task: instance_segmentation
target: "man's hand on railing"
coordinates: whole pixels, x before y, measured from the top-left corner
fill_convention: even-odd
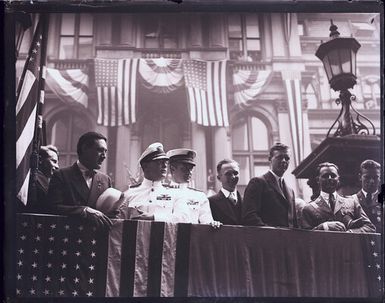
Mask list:
[[[221,222],[217,221],[213,221],[209,223],[211,224],[210,225],[215,229],[219,229],[223,224]]]
[[[137,220],[148,220],[153,221],[154,219],[154,215],[149,214],[151,213],[144,212],[136,208],[133,208],[132,212],[130,214],[130,219]]]
[[[83,217],[97,228],[101,228],[109,230],[113,224],[112,222],[106,215],[99,211],[95,209],[89,207],[85,207],[83,213]]]
[[[324,222],[323,224],[327,225],[328,230],[327,228],[326,230],[335,231],[346,231],[346,228],[344,224],[338,221],[330,221],[328,222]]]

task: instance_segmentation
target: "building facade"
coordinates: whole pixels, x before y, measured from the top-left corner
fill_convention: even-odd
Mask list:
[[[123,190],[138,176],[139,168],[137,161],[142,151],[152,142],[162,142],[166,150],[183,147],[196,149],[197,153],[197,164],[194,175],[194,186],[205,191],[220,189],[216,177],[216,163],[224,158],[233,158],[239,162],[241,167],[239,186],[242,192],[251,178],[261,174],[269,168],[268,153],[269,147],[277,141],[290,145],[293,155],[286,178],[299,196],[307,201],[312,193],[305,180],[298,180],[290,173],[325,137],[330,127],[338,115],[341,106],[334,103],[339,94],[331,90],[321,61],[315,55],[318,46],[329,38],[330,18],[337,25],[341,36],[355,37],[361,44],[357,57],[357,85],[352,89],[357,98],[353,105],[374,123],[378,135],[380,130],[380,15],[373,13],[260,13],[256,11],[241,13],[214,12],[144,13],[121,14],[117,13],[76,13],[50,14],[47,56],[47,67],[59,70],[81,69],[88,76],[87,91],[88,103],[66,102],[56,91],[47,86],[45,98],[44,117],[46,124],[46,142],[57,146],[60,151],[60,166],[70,165],[76,158],[76,144],[79,136],[86,131],[97,130],[108,137],[108,158],[102,169],[112,177],[116,188]],[[167,93],[148,89],[139,80],[136,86],[136,121],[127,125],[107,126],[97,124],[100,111],[95,73],[95,59],[140,59],[168,58],[180,60],[225,61],[227,77],[223,85],[227,98],[228,126],[204,126],[191,120],[191,106],[185,84]],[[247,97],[239,92],[242,75],[265,75],[256,91]],[[28,51],[32,30],[25,32],[16,67],[19,77]]]

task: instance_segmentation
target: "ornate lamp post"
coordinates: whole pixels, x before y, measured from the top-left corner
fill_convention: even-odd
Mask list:
[[[351,103],[357,98],[349,91],[356,83],[356,55],[360,45],[356,39],[352,38],[341,38],[336,26],[331,20],[330,33],[330,40],[321,44],[315,54],[323,63],[331,88],[335,91],[340,91],[339,98],[335,100],[338,105],[341,104],[341,109],[337,118],[329,129],[324,140],[294,169],[293,174],[298,178],[304,178],[308,179],[308,184],[313,190],[313,198],[317,197],[319,193],[318,183],[315,180],[316,167],[321,163],[326,161],[335,163],[339,166],[341,177],[341,186],[340,191],[344,194],[352,194],[358,191],[359,186],[357,177],[360,163],[366,159],[372,159],[381,162],[381,145],[380,138],[375,133],[375,128],[372,122],[366,117],[355,110]],[[369,128],[362,121],[368,122]],[[331,132],[336,129],[331,136]]]
[[[352,101],[355,101],[356,97],[350,93],[349,88],[353,88],[356,83],[356,55],[358,50],[361,46],[357,40],[353,38],[341,38],[336,26],[331,19],[330,34],[330,40],[321,44],[315,54],[323,63],[331,88],[335,91],[340,91],[339,97],[335,102],[342,105],[339,115],[327,133],[327,138],[338,121],[338,126],[334,136],[343,136],[355,134],[370,134],[369,129],[360,121],[364,118],[371,126],[372,130],[371,134],[375,135],[375,128],[372,122],[366,117],[356,111],[352,105]],[[351,114],[351,110],[357,115],[354,119]]]

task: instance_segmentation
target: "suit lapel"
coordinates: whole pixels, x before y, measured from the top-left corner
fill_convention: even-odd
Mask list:
[[[240,200],[237,201],[237,207],[235,207],[233,206],[231,201],[229,201],[227,197],[226,198],[222,191],[221,190],[218,194],[219,202],[221,206],[221,207],[224,211],[223,213],[227,215],[231,220],[236,221],[237,221],[237,219],[236,208],[239,207],[238,203],[240,203]],[[226,203],[221,203],[224,202]]]
[[[335,214],[341,209],[344,204],[342,197],[337,194],[336,196],[337,198],[336,197],[336,202],[334,210],[334,214]]]
[[[316,201],[315,201],[319,208],[321,210],[330,214],[332,214],[331,208],[330,207],[327,202],[326,202],[322,196],[319,196]]]
[[[89,193],[89,189],[86,182],[83,177],[81,172],[76,163],[75,163],[70,171],[71,175],[69,179],[72,184],[73,187],[79,194],[82,197],[83,201],[87,202],[88,200]]]
[[[97,172],[93,177],[90,191],[87,204],[91,207],[95,207],[95,204],[97,199],[100,195],[102,190],[103,190],[103,186],[102,174]]]
[[[263,175],[266,181],[285,201],[286,199],[284,195],[280,189],[278,185],[278,183],[276,179],[272,174],[270,171]]]

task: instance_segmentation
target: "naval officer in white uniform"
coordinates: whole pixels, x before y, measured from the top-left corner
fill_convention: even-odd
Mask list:
[[[189,222],[196,224],[209,224],[215,228],[219,228],[222,224],[218,221],[214,221],[211,211],[209,201],[205,193],[201,191],[188,186],[192,176],[192,172],[195,165],[194,159],[197,153],[193,150],[184,148],[179,149],[174,149],[167,152],[167,156],[169,157],[169,163],[172,180],[169,186],[174,189],[178,189],[183,198],[189,207]]]
[[[178,200],[179,196],[177,191],[171,189],[163,186],[161,182],[165,177],[167,173],[167,168],[168,158],[161,143],[153,143],[145,150],[139,159],[140,164],[144,174],[144,179],[142,183],[137,186],[129,188],[124,194],[124,201],[119,209],[117,218],[124,219],[150,220],[177,223],[189,223],[189,208],[182,198]]]

